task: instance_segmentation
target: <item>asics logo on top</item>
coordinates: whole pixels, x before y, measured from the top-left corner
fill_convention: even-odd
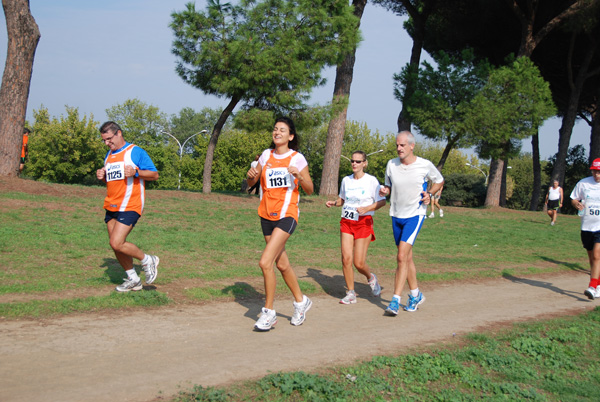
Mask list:
[[[286,171],[280,170],[270,170],[269,173],[269,177],[284,176],[286,176],[288,173]]]

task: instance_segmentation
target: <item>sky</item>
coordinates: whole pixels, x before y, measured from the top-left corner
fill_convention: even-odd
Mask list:
[[[30,7],[42,35],[36,51],[26,119],[33,123],[33,111],[45,106],[52,117],[66,116],[66,106],[77,107],[81,117],[93,115],[95,121],[102,122],[106,120],[106,109],[134,98],[155,106],[169,115],[176,114],[186,106],[199,111],[204,107],[217,108],[226,106],[228,99],[207,95],[185,83],[175,72],[176,57],[171,54],[173,35],[169,26],[172,12],[183,10],[188,0],[30,0]],[[402,104],[393,97],[393,77],[409,60],[412,41],[403,28],[404,19],[368,2],[361,23],[363,41],[358,48],[347,119],[366,123],[371,130],[378,130],[383,134],[396,132],[396,121]],[[543,160],[557,153],[560,120],[555,118],[546,122],[540,129],[540,152]],[[336,68],[329,68],[322,73],[328,80],[326,85],[315,89],[311,97],[312,104],[325,104],[332,99]],[[589,126],[584,122],[578,122],[572,136],[570,145],[583,144],[589,150]],[[7,39],[5,19],[0,25],[0,64],[5,66]],[[522,152],[531,152],[531,140],[526,138],[523,142]],[[204,10],[205,0],[196,0],[196,9]]]

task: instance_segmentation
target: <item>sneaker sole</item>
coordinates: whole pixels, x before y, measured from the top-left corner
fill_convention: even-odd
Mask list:
[[[308,300],[308,304],[305,311],[304,312],[303,319],[298,323],[289,322],[292,324],[290,325],[298,326],[300,325],[305,321],[306,317],[306,313],[309,311],[312,306],[312,302],[310,299],[306,299]]]
[[[342,300],[339,301],[339,303],[345,305],[356,304],[357,302],[356,298],[355,300],[352,300],[348,302],[346,302]]]
[[[139,291],[143,289],[143,287],[141,284],[139,287],[135,287],[130,289],[126,289],[120,290],[122,289],[115,288],[115,291],[120,292],[124,292],[122,293],[133,291]]]
[[[418,308],[418,306],[422,304],[425,300],[425,299],[424,295],[422,299],[419,303],[417,303],[414,309],[410,309],[407,307],[405,307],[405,311],[410,312],[415,312]]]
[[[267,332],[271,330],[275,325],[276,323],[277,325],[277,320],[276,320],[268,327],[262,328],[257,325],[254,326],[254,329],[260,332]]]
[[[583,292],[585,293],[583,294],[587,297],[589,298],[587,299],[593,300],[595,299],[595,295],[594,294],[593,295],[591,291],[587,290]]]
[[[146,284],[151,284],[156,280],[158,273],[158,266],[160,262],[160,260],[158,256],[153,256],[156,258],[155,263],[155,273],[154,278],[153,278],[150,280],[146,280]]]

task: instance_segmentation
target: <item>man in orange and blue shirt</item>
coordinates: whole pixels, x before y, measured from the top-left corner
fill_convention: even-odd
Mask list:
[[[127,237],[137,222],[142,213],[145,200],[145,181],[154,181],[158,179],[159,175],[156,168],[147,153],[141,148],[125,141],[120,126],[114,122],[110,121],[103,124],[100,129],[102,140],[109,148],[103,167],[97,170],[97,178],[106,182],[107,186],[107,195],[104,201],[105,216],[109,237],[109,242],[117,259],[128,275],[123,284],[116,287],[119,292],[137,291],[142,289],[141,280],[133,266],[133,258],[140,260],[145,274],[146,284],[152,284],[156,278],[159,260],[157,256],[144,254],[135,244],[126,241]]]

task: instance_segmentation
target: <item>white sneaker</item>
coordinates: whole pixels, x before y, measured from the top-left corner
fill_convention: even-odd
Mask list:
[[[339,301],[340,304],[347,304],[345,305],[352,304],[356,304],[357,302],[356,295],[354,290],[351,290],[346,293],[346,296]]]
[[[375,298],[376,297],[380,296],[381,292],[381,287],[377,279],[376,275],[372,273],[372,277],[368,282],[372,290],[372,294]]]
[[[270,310],[264,307],[263,307],[261,311],[261,315],[254,325],[254,328],[260,331],[269,331],[277,322],[276,310]]]
[[[443,214],[443,210],[440,209],[439,212],[439,216],[441,217],[445,216]]]
[[[312,306],[312,302],[309,298],[304,295],[303,298],[303,302],[299,303],[293,302],[294,309],[294,313],[291,320],[291,324],[296,326],[301,325],[304,321],[306,317],[306,313]]]
[[[598,294],[595,287],[590,287],[584,291],[584,295],[588,297],[590,300],[594,300],[597,296],[598,298]]]
[[[141,280],[139,280],[135,281],[128,278],[125,278],[123,284],[119,285],[115,288],[116,291],[121,292],[137,291],[142,290],[143,286],[142,285]]]
[[[433,211],[429,216],[429,218],[434,218],[435,216]]]
[[[145,273],[145,280],[147,284],[150,284],[154,282],[157,276],[157,268],[159,264],[160,261],[158,256],[151,256],[153,255],[149,256],[150,260],[149,264],[143,265],[142,266],[142,267]]]

